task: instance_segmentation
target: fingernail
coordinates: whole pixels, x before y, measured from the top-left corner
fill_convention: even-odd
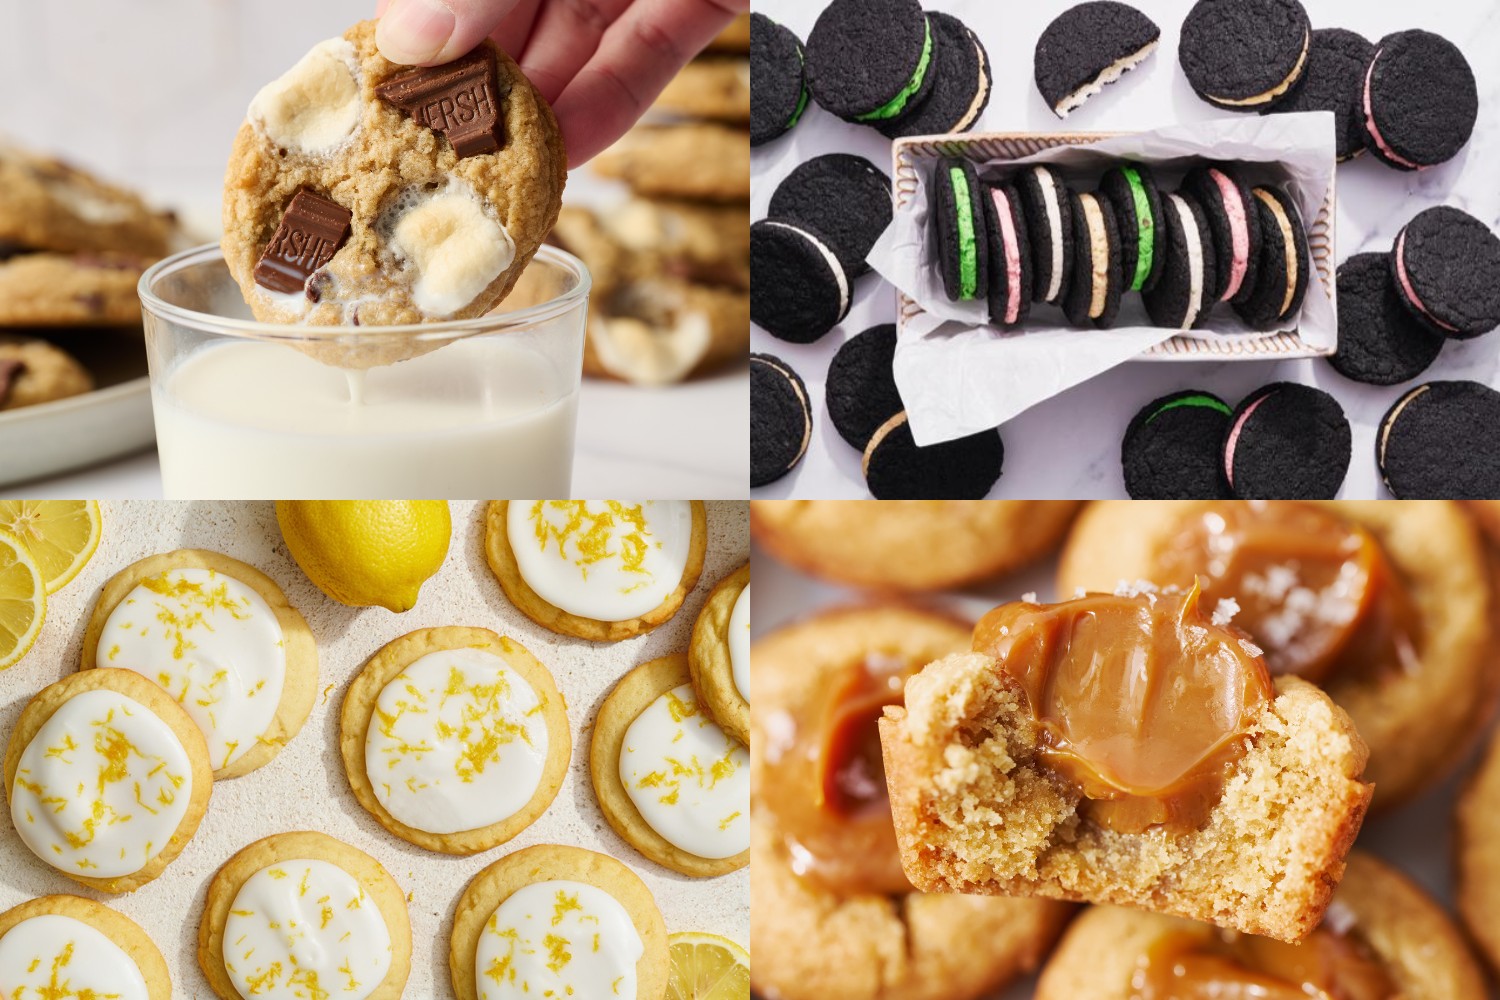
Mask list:
[[[411,65],[430,61],[442,50],[454,31],[455,17],[451,9],[439,0],[395,0],[377,24],[377,44],[384,57],[395,63]]]

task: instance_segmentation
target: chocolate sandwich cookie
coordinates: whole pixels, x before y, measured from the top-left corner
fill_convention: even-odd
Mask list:
[[[1434,362],[1444,341],[1412,316],[1401,300],[1389,253],[1362,253],[1347,259],[1337,270],[1338,318],[1338,348],[1329,361],[1346,378],[1371,385],[1394,385],[1417,377]]]
[[[809,95],[805,82],[803,45],[791,30],[760,13],[752,13],[750,17],[751,114],[750,127],[751,145],[761,145],[780,137],[799,122],[807,106]]]
[[[1189,390],[1159,398],[1142,409],[1130,422],[1122,442],[1122,464],[1127,492],[1132,499],[1231,499],[1223,474],[1223,449],[1232,411],[1226,403],[1210,393]]]
[[[751,226],[751,320],[779,339],[797,343],[810,343],[822,337],[848,314],[851,300],[851,285],[838,258],[823,237],[815,231],[775,220],[763,220]]]
[[[1217,281],[1218,266],[1213,241],[1204,212],[1191,194],[1178,192],[1167,195],[1162,201],[1161,228],[1166,261],[1156,286],[1143,295],[1143,303],[1154,325],[1165,328],[1187,330],[1198,324],[1210,311],[1214,302],[1211,292]]]
[[[1341,407],[1331,395],[1316,388],[1290,383],[1275,383],[1258,390],[1243,401],[1232,415],[1223,450],[1225,477],[1234,497],[1241,499],[1330,499],[1336,497],[1347,473],[1351,455],[1351,429]]]
[[[806,79],[812,95],[825,110],[850,122],[874,125],[898,119],[919,105],[933,87],[936,35],[918,0],[834,0],[819,16],[806,44]]]
[[[1160,279],[1168,257],[1166,233],[1161,223],[1163,208],[1161,197],[1150,168],[1143,164],[1127,163],[1110,169],[1101,180],[1100,191],[1113,207],[1120,232],[1120,251],[1122,278],[1125,291],[1146,292],[1152,290]]]
[[[831,421],[841,437],[853,447],[862,452],[875,432],[893,416],[904,409],[894,378],[893,367],[897,338],[896,325],[888,324],[871,328],[850,339],[840,347],[829,365],[825,386],[826,403]]]
[[[1070,189],[1058,171],[1048,165],[1034,165],[1023,170],[1016,182],[1021,198],[1033,255],[1033,297],[1036,302],[1060,305],[1068,289],[1072,272],[1073,240],[1072,199]]]
[[[1034,76],[1038,90],[1049,107],[1059,118],[1063,118],[1151,55],[1158,45],[1161,30],[1152,20],[1131,6],[1111,0],[1094,0],[1069,8],[1050,23],[1038,40],[1034,55]]]
[[[836,255],[850,279],[858,278],[871,270],[865,258],[876,241],[890,224],[893,212],[889,177],[863,157],[840,153],[817,156],[796,167],[781,183],[773,194],[769,206],[769,217],[814,230],[821,234]]]
[[[989,431],[920,449],[915,443],[906,416],[902,411],[874,432],[864,451],[863,469],[869,491],[877,499],[984,499],[1001,477],[1004,454],[1003,443],[997,431]]]
[[[1205,215],[1213,241],[1219,276],[1210,293],[1211,301],[1229,301],[1237,304],[1247,301],[1256,289],[1261,242],[1260,212],[1255,208],[1250,189],[1234,166],[1226,163],[1215,163],[1196,168],[1186,176],[1182,185],[1195,196]]]
[[[761,487],[782,478],[801,462],[812,434],[812,413],[806,388],[801,378],[785,361],[771,355],[751,354],[750,358],[751,390],[751,487]]]
[[[1306,234],[1300,213],[1291,197],[1279,188],[1257,187],[1252,192],[1261,232],[1261,251],[1257,264],[1258,274],[1253,292],[1235,304],[1236,311],[1247,324],[1262,329],[1291,322],[1301,308],[1311,277],[1311,262]]]
[[[1377,435],[1377,459],[1384,482],[1393,496],[1399,499],[1487,499],[1500,497],[1500,391],[1471,381],[1441,381],[1421,385],[1406,393],[1384,417]]]
[[[1198,0],[1183,23],[1179,45],[1179,61],[1192,88],[1204,101],[1230,111],[1255,111],[1274,104],[1292,89],[1305,71],[1312,32],[1306,11],[1297,0]]]
[[[1500,326],[1500,237],[1475,217],[1451,206],[1439,206],[1419,213],[1398,235],[1391,261],[1396,286],[1406,307],[1432,330],[1452,339],[1466,339],[1481,335]]]
[[[1472,69],[1459,48],[1445,38],[1427,31],[1411,30],[1388,35],[1380,41],[1365,74],[1362,101],[1365,147],[1388,165],[1404,170],[1416,170],[1442,163],[1452,158],[1470,140],[1478,113],[1477,85]]]
[[[1301,80],[1282,101],[1261,110],[1261,114],[1325,111],[1335,114],[1336,155],[1340,162],[1350,160],[1364,152],[1364,119],[1360,109],[1366,72],[1375,53],[1375,45],[1355,32],[1336,28],[1313,30],[1306,69]]]
[[[1119,310],[1122,288],[1119,231],[1113,210],[1108,200],[1095,193],[1082,193],[1074,196],[1073,209],[1074,248],[1073,281],[1064,303],[1064,311],[1072,325],[1107,328],[1113,325]]]
[[[956,302],[982,300],[988,296],[988,237],[981,199],[982,189],[973,163],[959,158],[942,158],[933,173],[933,212],[938,261],[945,291],[949,299]]]
[[[1033,274],[1032,251],[1020,194],[1014,185],[986,185],[982,197],[988,235],[990,322],[997,326],[1014,326],[1024,321],[1028,315],[1033,293]]]
[[[879,131],[890,139],[918,135],[952,134],[969,131],[979,119],[990,99],[991,73],[988,53],[977,35],[959,19],[943,12],[933,11],[927,15],[935,37],[935,60],[931,71],[936,75],[931,90],[923,100],[898,118],[876,123]]]

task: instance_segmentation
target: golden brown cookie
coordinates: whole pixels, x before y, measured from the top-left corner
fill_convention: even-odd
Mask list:
[[[710,52],[725,52],[748,53],[750,48],[750,15],[746,13],[738,16],[710,43],[706,50]]]
[[[16,256],[0,263],[0,326],[42,327],[47,326],[131,326],[142,322],[136,284],[149,261],[145,258],[115,253],[64,254],[39,253]]]
[[[701,610],[695,623],[689,649],[689,662],[694,688],[701,704],[724,730],[748,746],[750,707],[748,699],[750,671],[749,657],[750,625],[749,601],[750,565],[746,563],[717,583]]]
[[[61,1000],[90,997],[124,1000],[172,1000],[172,984],[166,960],[145,931],[131,919],[99,903],[74,895],[52,895],[29,900],[0,914],[0,995],[20,999],[33,996],[43,1000],[55,995]],[[69,994],[48,993],[57,984],[53,974],[68,984]],[[54,918],[23,927],[19,926],[38,918]],[[5,938],[20,927],[19,934],[8,943]],[[57,924],[55,918],[66,918],[67,923]]]
[[[634,198],[606,213],[600,220],[606,232],[627,252],[632,276],[651,277],[663,274],[678,277],[690,282],[740,291],[749,291],[749,218],[744,206],[681,201]]]
[[[1456,889],[1458,909],[1469,932],[1491,969],[1500,969],[1500,740],[1491,739],[1483,758],[1461,794],[1455,811]]]
[[[686,117],[740,124],[748,123],[750,119],[750,71],[748,58],[732,56],[704,56],[691,62],[668,84],[653,106],[655,110]]]
[[[804,571],[839,582],[880,590],[919,591],[958,587],[1014,571],[1051,551],[1063,536],[1078,504],[1070,501],[752,501],[752,533],[759,544],[777,558]]]
[[[697,199],[712,201],[743,201],[749,198],[749,141],[747,132],[714,124],[685,124],[665,126],[638,126],[593,160],[594,171],[602,176],[624,181],[640,196]]]
[[[524,984],[522,990],[538,996],[608,996],[613,984],[588,991],[588,983],[602,974],[609,985],[608,963],[614,962],[616,975],[624,973],[633,944],[640,943],[640,954],[634,964],[635,996],[645,1000],[663,995],[667,985],[669,961],[665,923],[647,886],[628,868],[613,858],[575,847],[542,845],[511,853],[480,872],[469,884],[456,906],[448,961],[453,989],[458,1000],[479,1000],[477,977]],[[555,898],[554,914],[539,919],[535,925],[521,924],[520,915],[502,909],[507,901],[539,883]],[[555,927],[565,949],[546,966],[528,956],[547,952],[540,939]],[[585,960],[583,948],[569,948],[568,933],[595,939]],[[482,951],[494,954],[489,964],[475,961]],[[540,932],[534,937],[526,932],[534,926]],[[502,912],[510,927],[501,927]],[[632,931],[637,941],[626,940]]]
[[[156,259],[166,254],[177,225],[171,213],[154,211],[132,192],[108,183],[82,169],[58,159],[36,155],[12,146],[0,147],[0,243],[12,249],[65,252],[90,251],[116,251]]]
[[[977,1000],[1038,965],[1072,909],[1065,904],[1036,899],[930,895],[914,892],[902,874],[889,812],[881,796],[884,786],[874,722],[882,704],[900,702],[902,679],[932,659],[967,647],[970,633],[967,623],[912,606],[888,604],[827,611],[761,638],[754,646],[756,708],[751,717],[753,786],[751,870],[752,987],[759,993],[791,1000]],[[825,794],[825,782],[836,775],[837,802]]]
[[[318,832],[289,832],[268,837],[244,847],[221,867],[210,883],[199,927],[197,956],[200,967],[220,1000],[237,1000],[273,987],[290,992],[350,977],[373,987],[368,1000],[396,1000],[401,996],[410,970],[411,940],[407,903],[400,887],[378,861],[350,845]],[[276,887],[296,884],[295,895]]]
[[[1365,777],[1376,785],[1375,809],[1388,809],[1440,781],[1472,746],[1494,707],[1500,675],[1494,668],[1497,612],[1493,575],[1480,537],[1462,507],[1447,501],[1404,501],[1396,502],[1330,502],[1314,507],[1368,533],[1392,568],[1413,613],[1413,662],[1382,665],[1363,653],[1352,669],[1337,666],[1318,680],[1334,700],[1350,714],[1371,753]],[[1188,526],[1214,510],[1211,501],[1102,502],[1091,505],[1080,517],[1064,549],[1059,570],[1058,593],[1071,594],[1078,588],[1112,590],[1121,580],[1149,579],[1158,553]],[[1275,635],[1258,631],[1243,614],[1234,621],[1273,652]],[[1162,585],[1183,584],[1195,570],[1183,562],[1173,579],[1152,580]],[[1318,604],[1310,595],[1291,594],[1288,601]],[[1324,536],[1339,528],[1336,523],[1315,530]],[[1272,621],[1278,632],[1287,623]]]
[[[374,21],[364,21],[320,45],[253,99],[231,153],[223,202],[225,260],[257,318],[273,322],[380,325],[468,318],[486,313],[505,297],[556,220],[566,175],[566,153],[551,110],[511,58],[488,41],[454,63],[428,70],[396,66],[376,51]]]
[[[707,534],[706,512],[702,501],[524,501],[491,501],[486,512],[485,552],[490,567],[510,601],[535,623],[557,633],[597,641],[617,641],[652,630],[672,617],[695,585],[702,570]]]
[[[391,833],[420,847],[448,854],[468,855],[499,846],[533,823],[550,805],[564,781],[571,753],[571,736],[562,698],[549,671],[519,643],[481,628],[445,627],[415,630],[385,645],[367,661],[346,692],[342,710],[340,744],[345,770],[358,802]]]
[[[1467,506],[1481,528],[1492,543],[1500,544],[1500,501],[1489,501],[1467,501]]]
[[[131,670],[102,669],[72,674],[42,690],[27,704],[10,736],[5,758],[5,784],[12,821],[31,852],[66,876],[92,888],[111,893],[130,892],[158,877],[191,839],[205,813],[212,787],[212,771],[202,734],[185,711],[155,684]],[[106,821],[131,814],[132,823]],[[137,807],[139,800],[154,804],[143,812]],[[78,794],[80,784],[93,793]]]
[[[584,374],[646,385],[669,384],[746,361],[749,343],[749,293],[717,287],[691,284],[674,278],[639,279],[618,285],[613,295],[598,302],[590,316],[584,358]]]
[[[1041,974],[1035,1000],[1135,1000],[1149,983],[1163,996],[1272,996],[1399,997],[1403,1000],[1438,1000],[1485,996],[1482,973],[1456,927],[1441,907],[1404,876],[1369,854],[1351,852],[1346,872],[1321,927],[1302,945],[1286,945],[1259,938],[1225,934],[1212,926],[1134,910],[1105,906],[1090,908],[1073,922]]]
[[[547,242],[581,259],[589,270],[592,281],[590,296],[594,302],[608,300],[623,277],[626,266],[619,243],[604,228],[598,216],[589,208],[565,204],[561,209],[556,223],[548,237]]]
[[[92,376],[70,354],[44,341],[0,336],[0,411],[36,405],[83,394],[92,390],[94,384]]]
[[[185,708],[204,733],[218,780],[242,776],[269,762],[301,728],[311,710],[317,686],[318,654],[312,631],[275,582],[255,568],[217,552],[187,549],[147,557],[121,570],[104,585],[84,634],[80,670],[106,666],[132,669],[160,685]]]
[[[687,655],[678,654],[642,663],[620,680],[601,706],[594,724],[590,757],[591,780],[603,813],[617,833],[648,858],[681,874],[710,878],[740,869],[748,863],[749,764],[746,748],[728,736],[700,706],[693,691]]]

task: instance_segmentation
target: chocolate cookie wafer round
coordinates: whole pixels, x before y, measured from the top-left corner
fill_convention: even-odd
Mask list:
[[[1406,393],[1384,417],[1377,435],[1377,458],[1384,482],[1394,497],[1404,499],[1487,499],[1500,497],[1500,433],[1500,392],[1473,381],[1441,381],[1421,385]]]
[[[1001,477],[1004,454],[1003,444],[998,432],[991,431],[921,449],[915,443],[906,416],[904,411],[893,417],[875,432],[865,449],[863,467],[867,485],[876,499],[984,499]]]

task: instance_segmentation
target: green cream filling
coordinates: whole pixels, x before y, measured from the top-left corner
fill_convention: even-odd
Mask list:
[[[924,16],[924,44],[918,66],[908,83],[891,101],[876,110],[864,115],[857,116],[857,120],[862,122],[886,120],[896,117],[903,112],[911,97],[920,89],[930,64],[933,44],[930,24]]]
[[[786,124],[786,129],[789,130],[797,124],[805,110],[809,99],[809,92],[804,83],[800,90],[798,102],[794,112]],[[799,61],[805,68],[805,57],[800,47],[798,51]]]
[[[1131,286],[1131,291],[1141,291],[1153,268],[1154,238],[1154,220],[1148,198],[1138,172],[1134,167],[1123,167],[1123,173],[1130,186],[1135,208],[1138,227],[1138,254],[1135,274]]]
[[[961,300],[973,300],[977,295],[977,249],[972,212],[972,201],[964,171],[956,167],[949,170],[954,193],[959,242],[960,296]]]
[[[1221,413],[1226,416],[1232,415],[1231,409],[1224,403],[1213,397],[1205,395],[1193,395],[1176,400],[1165,405],[1150,416],[1146,421],[1147,425],[1153,420],[1167,412],[1181,407],[1208,408]]]

